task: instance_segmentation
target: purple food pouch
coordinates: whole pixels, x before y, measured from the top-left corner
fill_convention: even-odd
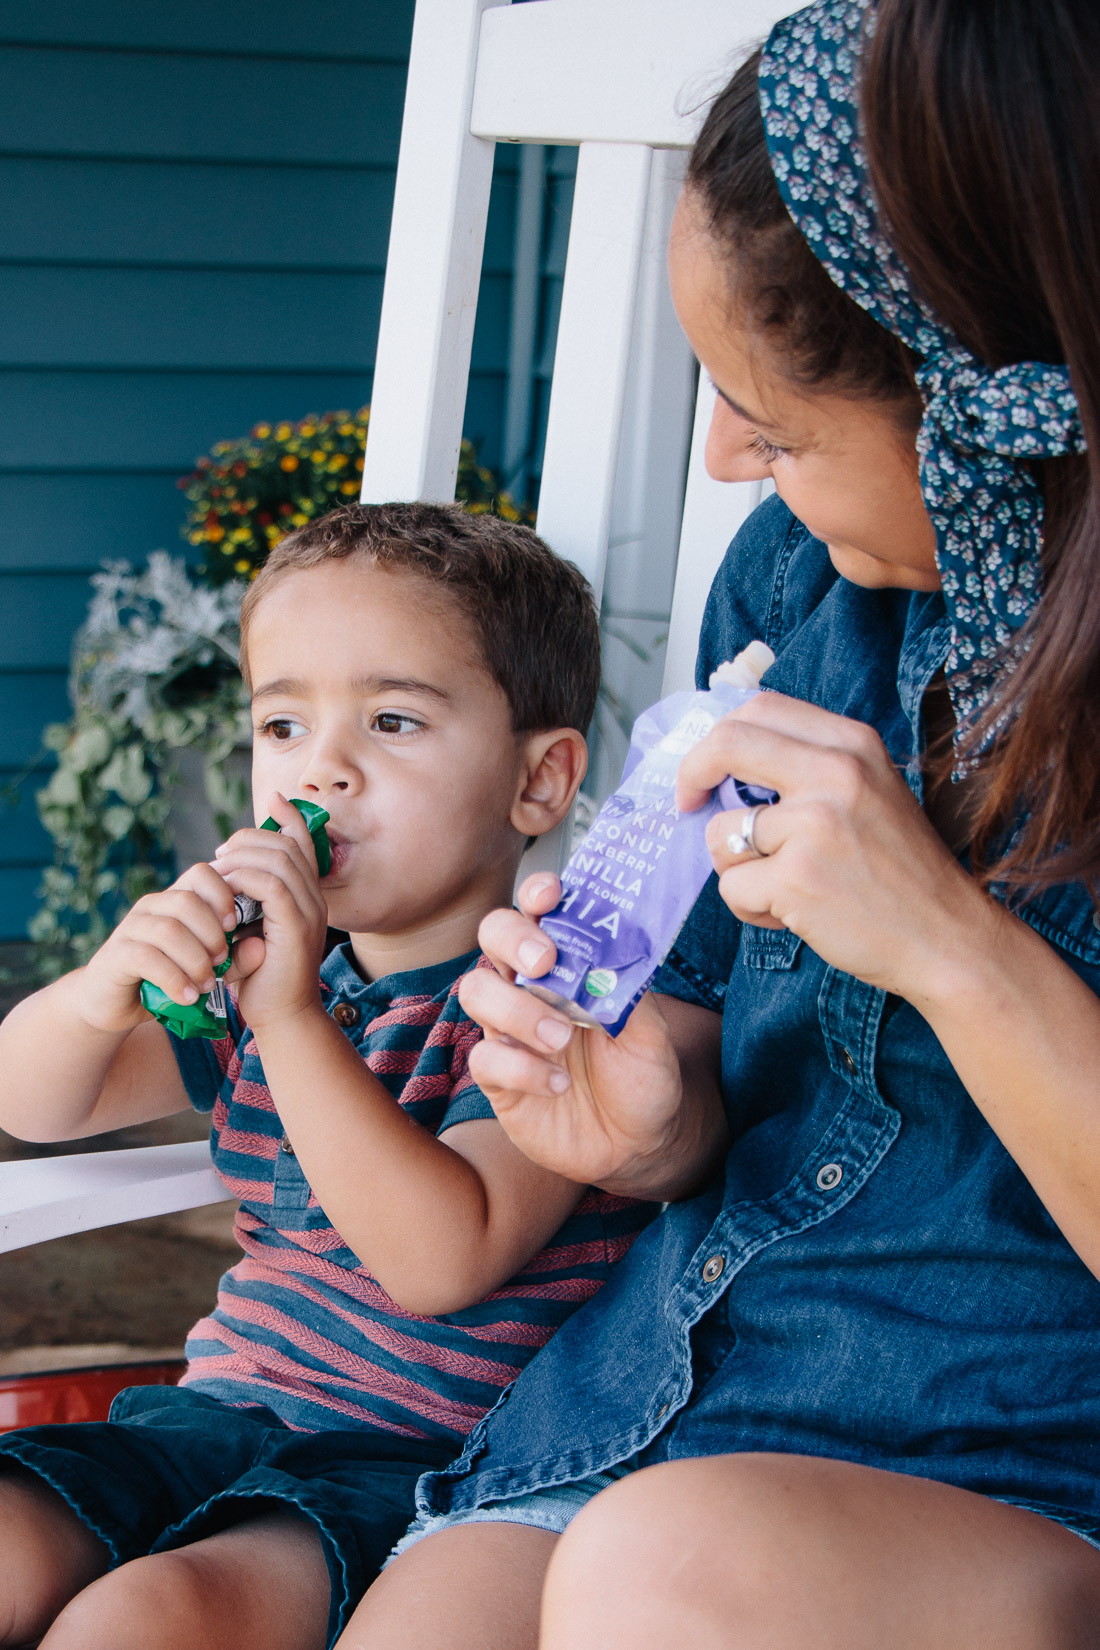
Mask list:
[[[517,974],[517,983],[556,1007],[581,1026],[599,1025],[616,1037],[658,970],[714,867],[704,838],[709,819],[720,811],[774,802],[776,793],[728,778],[696,812],[680,813],[675,804],[676,779],[682,757],[724,716],[759,693],[759,678],[775,658],[763,642],[754,642],[711,676],[708,691],[676,692],[641,714],[635,724],[620,786],[605,803],[562,875],[563,898],[539,923],[558,949],[554,968],[537,978]]]

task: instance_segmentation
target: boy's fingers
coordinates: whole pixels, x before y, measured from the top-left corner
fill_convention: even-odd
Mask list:
[[[173,916],[161,913],[145,913],[134,922],[127,936],[128,942],[143,950],[149,950],[163,956],[198,988],[206,988],[213,975],[213,964],[225,959],[228,950],[223,932],[214,952],[184,923]]]
[[[257,971],[264,959],[266,948],[262,935],[258,934],[249,934],[234,945],[232,965],[223,978],[230,984],[246,978]]]
[[[530,993],[507,983],[501,976],[484,969],[475,969],[461,980],[458,993],[461,1006],[491,1037],[507,1037],[538,1053],[559,1052],[571,1041],[574,1029],[570,1022]]]
[[[570,1077],[562,1067],[514,1044],[495,1040],[481,1042],[470,1052],[469,1065],[471,1075],[496,1107],[499,1103],[503,1111],[509,1109],[509,1105],[527,1096],[542,1096],[548,1099],[557,1098],[570,1087]]]
[[[181,892],[195,893],[205,901],[217,918],[223,930],[231,929],[236,923],[232,894],[217,871],[208,863],[200,862],[190,867],[166,892],[170,894]]]
[[[548,971],[556,960],[556,950],[553,943],[531,918],[513,910],[497,909],[483,919],[479,929],[479,942],[482,949],[500,972],[508,974],[519,972],[536,977]]]
[[[219,961],[224,957],[227,945],[227,930],[221,917],[201,895],[193,890],[173,887],[154,897],[147,909],[138,914],[138,920],[165,920],[176,923],[191,934],[206,950],[210,960]],[[220,902],[228,900],[229,912],[233,912],[231,892],[219,877]]]
[[[302,814],[280,792],[275,792],[268,798],[268,815],[276,820],[281,829],[279,834],[293,840],[297,845],[306,859],[316,870],[316,855],[312,840]]]
[[[156,985],[173,1001],[182,1005],[189,1005],[197,1001],[203,989],[208,989],[214,980],[208,966],[206,977],[197,983],[171,958],[153,944],[133,941],[128,952],[127,961],[136,978]]]

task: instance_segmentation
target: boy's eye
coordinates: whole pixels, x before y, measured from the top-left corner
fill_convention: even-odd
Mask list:
[[[386,711],[379,711],[372,717],[371,726],[373,731],[392,736],[408,736],[421,730],[425,724],[408,714]]]
[[[270,738],[277,742],[286,742],[303,734],[307,731],[302,723],[293,717],[272,717],[264,722],[259,731],[262,737]]]
[[[785,455],[786,450],[769,442],[758,432],[754,432],[748,442],[748,450],[768,464]]]

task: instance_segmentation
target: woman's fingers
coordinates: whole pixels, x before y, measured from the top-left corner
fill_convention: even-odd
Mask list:
[[[562,1066],[536,1055],[514,1043],[494,1039],[482,1041],[470,1053],[469,1070],[481,1089],[492,1099],[517,1098],[531,1096],[556,1097],[568,1090],[571,1080]]]
[[[878,734],[863,724],[799,701],[764,693],[720,720],[703,740],[684,756],[678,773],[677,806],[691,812],[705,802],[715,787],[730,776],[789,795],[792,790],[810,787],[834,794],[851,792],[860,782],[868,767],[890,761]]]
[[[764,804],[756,808],[738,809],[713,816],[706,827],[706,841],[715,869],[720,874],[731,866],[756,858],[770,856],[777,852],[785,837],[784,822],[787,816],[779,811],[783,804]],[[751,840],[757,851],[753,853],[743,833],[750,829]]]
[[[530,992],[510,984],[498,974],[486,969],[474,969],[461,980],[458,993],[460,1003],[466,1013],[481,1026],[489,1038],[506,1038],[537,1053],[558,1053],[569,1045],[575,1029],[566,1017],[557,1013]]]
[[[547,972],[556,960],[556,949],[549,938],[532,918],[516,911],[501,908],[487,914],[479,928],[479,944],[499,972],[509,979],[517,972],[537,977]]]

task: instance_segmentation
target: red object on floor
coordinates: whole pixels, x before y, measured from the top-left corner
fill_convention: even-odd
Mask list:
[[[36,1374],[0,1377],[0,1434],[22,1427],[45,1424],[106,1420],[112,1399],[125,1388],[140,1385],[176,1385],[186,1365],[180,1360],[113,1365]]]

